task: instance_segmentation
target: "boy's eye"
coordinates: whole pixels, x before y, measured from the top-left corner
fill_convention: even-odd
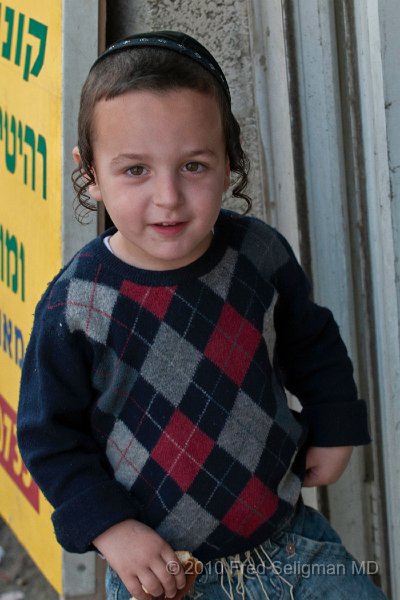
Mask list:
[[[204,168],[204,166],[198,162],[194,161],[192,161],[185,164],[185,169],[189,172],[199,172],[203,170]]]
[[[133,176],[140,176],[145,174],[146,170],[144,166],[138,165],[134,165],[136,166],[129,167],[126,171],[127,174]]]

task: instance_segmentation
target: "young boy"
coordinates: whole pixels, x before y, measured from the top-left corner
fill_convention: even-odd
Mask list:
[[[264,222],[221,209],[222,195],[229,188],[231,172],[239,174],[232,193],[246,201],[247,161],[240,144],[240,129],[231,111],[229,87],[219,65],[206,49],[187,35],[169,31],[136,35],[112,45],[95,63],[82,90],[75,188],[82,206],[92,208],[90,199],[104,203],[115,226],[84,247],[53,280],[38,305],[22,376],[18,428],[21,452],[36,481],[55,508],[53,520],[58,541],[70,552],[83,552],[95,548],[108,560],[107,595],[111,599],[127,600],[133,595],[139,600],[161,595],[171,598],[186,582],[173,550],[191,550],[207,567],[196,583],[196,591],[213,600],[223,596],[258,598],[349,598],[357,593],[364,598],[384,598],[367,577],[351,573],[352,560],[322,516],[301,504],[301,485],[324,485],[337,480],[349,461],[352,445],[369,443],[365,403],[358,399],[350,361],[331,313],[309,300],[309,285],[286,240]],[[310,579],[285,569],[296,561],[309,566],[334,562],[347,572],[330,577],[315,573]],[[304,410],[296,416],[288,408],[284,386],[299,397]],[[217,565],[225,569],[220,586]]]

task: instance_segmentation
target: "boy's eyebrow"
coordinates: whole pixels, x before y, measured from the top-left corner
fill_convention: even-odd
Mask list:
[[[144,154],[126,153],[121,153],[112,159],[111,162],[112,165],[117,164],[126,160],[137,160],[141,161],[146,160],[150,157]],[[184,151],[183,154],[186,156],[193,156],[206,155],[214,157],[217,155],[212,149],[208,148],[199,148],[201,149],[196,149]]]
[[[144,155],[135,154],[131,153],[121,153],[115,157],[111,160],[111,164],[116,164],[125,160],[142,160],[146,158],[146,156]]]
[[[216,156],[216,154],[212,149],[208,148],[201,148],[199,149],[195,149],[184,152],[189,156],[204,155]]]

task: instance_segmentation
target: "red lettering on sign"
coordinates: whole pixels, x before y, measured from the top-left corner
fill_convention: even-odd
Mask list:
[[[23,463],[17,444],[16,427],[16,413],[0,394],[0,464],[5,470],[36,511],[39,512],[39,489]]]

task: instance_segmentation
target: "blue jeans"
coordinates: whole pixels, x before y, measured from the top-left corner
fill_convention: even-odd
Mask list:
[[[346,551],[338,535],[320,513],[300,502],[296,514],[288,526],[278,534],[253,550],[243,554],[214,560],[205,564],[202,574],[198,576],[192,593],[184,598],[208,600],[289,600],[386,600],[386,596],[372,582],[367,573],[376,571],[377,565],[372,562],[361,565]],[[131,595],[113,570],[108,567],[106,579],[107,600],[130,600]]]

